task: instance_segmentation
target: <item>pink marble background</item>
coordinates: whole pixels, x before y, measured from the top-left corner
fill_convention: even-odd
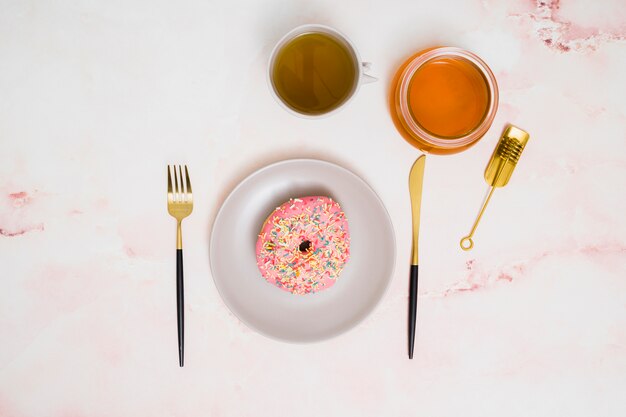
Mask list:
[[[626,416],[626,130],[626,8],[623,1],[370,1],[173,2],[158,0],[56,2],[0,0],[0,313],[0,417],[327,415],[390,416]],[[345,165],[366,179],[386,203],[397,233],[398,264],[391,289],[371,317],[349,333],[324,343],[296,346],[268,340],[240,324],[221,301],[211,279],[208,255],[209,231],[218,206],[235,184],[256,168],[280,159],[297,156],[324,158]],[[399,138],[386,112],[386,94],[391,75],[406,56],[421,48],[442,44],[468,48],[486,59],[499,81],[501,104],[492,129],[478,145],[458,156],[428,157],[422,220],[418,337],[415,360],[406,359],[406,305],[410,240],[410,213],[406,182],[409,168],[419,153]],[[331,118],[314,121],[295,119],[273,102],[265,83],[265,64],[272,45],[288,29],[308,21],[332,25],[349,35],[380,81],[363,87],[349,107]],[[186,282],[186,368],[177,367],[174,258],[175,228],[165,208],[165,164],[173,162],[189,164],[196,198],[195,210],[184,226]],[[512,121],[533,135],[509,185],[497,191],[476,235],[476,248],[467,254],[458,248],[458,239],[468,231],[487,189],[481,173],[504,125]]]

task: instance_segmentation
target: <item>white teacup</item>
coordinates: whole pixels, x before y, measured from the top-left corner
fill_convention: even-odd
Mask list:
[[[364,73],[369,69],[371,64],[367,62],[362,62],[358,53],[353,43],[344,35],[338,31],[330,27],[317,24],[307,24],[295,28],[282,37],[274,47],[271,53],[268,67],[267,76],[269,86],[273,96],[280,105],[290,113],[303,118],[316,118],[325,117],[337,112],[345,106],[354,96],[358,90],[361,84],[373,82],[378,79]],[[301,112],[287,104],[281,97],[274,84],[272,76],[278,54],[286,44],[302,34],[318,33],[323,34],[331,37],[345,47],[351,56],[354,66],[355,75],[354,82],[348,95],[339,105],[326,112],[318,114],[309,114]]]

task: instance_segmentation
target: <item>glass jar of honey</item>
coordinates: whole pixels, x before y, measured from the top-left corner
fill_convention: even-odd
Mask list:
[[[425,152],[436,154],[450,154],[459,152],[468,148],[478,141],[487,131],[491,125],[495,116],[498,104],[498,89],[495,77],[485,62],[473,53],[454,47],[437,47],[418,52],[406,61],[399,69],[393,79],[390,94],[391,115],[398,130],[408,142]]]

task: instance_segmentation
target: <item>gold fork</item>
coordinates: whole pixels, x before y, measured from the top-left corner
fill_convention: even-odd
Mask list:
[[[177,220],[176,259],[176,265],[177,279],[176,283],[177,293],[177,313],[178,335],[179,363],[180,368],[184,366],[184,300],[183,277],[183,262],[182,239],[181,225],[183,219],[190,215],[193,209],[193,199],[191,183],[189,177],[187,166],[184,166],[185,176],[183,177],[182,169],[180,165],[170,167],[168,164],[168,213]],[[174,182],[172,182],[171,170],[174,174]]]

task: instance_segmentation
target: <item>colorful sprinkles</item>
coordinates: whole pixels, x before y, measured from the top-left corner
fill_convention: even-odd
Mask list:
[[[299,295],[314,293],[328,288],[333,285],[339,276],[350,256],[350,238],[347,220],[339,204],[328,197],[318,196],[310,196],[291,199],[277,208],[268,218],[263,226],[256,245],[257,264],[263,276],[267,281],[284,290]]]

